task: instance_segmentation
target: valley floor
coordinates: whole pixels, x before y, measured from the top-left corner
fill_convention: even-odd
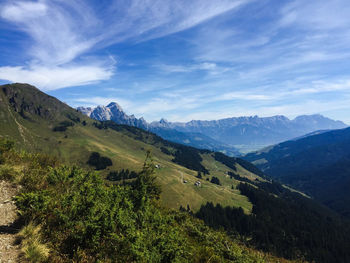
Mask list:
[[[19,245],[16,245],[16,234],[18,230],[14,225],[16,218],[17,218],[16,207],[11,198],[16,194],[17,190],[10,182],[0,181],[0,263],[18,262],[18,260],[20,253]]]

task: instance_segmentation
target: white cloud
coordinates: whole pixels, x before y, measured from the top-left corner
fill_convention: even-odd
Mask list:
[[[107,46],[130,39],[141,41],[167,35],[176,32],[188,29],[216,16],[245,4],[252,0],[219,0],[214,2],[209,0],[195,0],[191,1],[181,0],[176,1],[154,0],[134,0],[128,1],[116,0],[103,4],[99,3],[96,9],[96,2],[79,0],[62,1],[58,0],[31,0],[27,1],[13,0],[5,0],[0,3],[0,17],[15,29],[24,32],[30,39],[26,48],[17,52],[26,52],[31,59],[18,66],[1,68],[1,78],[5,80],[13,80],[21,82],[31,81],[40,88],[51,89],[85,84],[110,78],[112,71],[95,65],[95,61],[78,62],[82,55]],[[90,74],[80,74],[76,77],[68,71],[81,73],[84,66]],[[201,66],[203,70],[209,70],[212,65],[203,63]],[[109,59],[108,55],[99,59],[101,64]],[[82,77],[88,78],[85,82]]]
[[[117,97],[104,97],[97,96],[93,97],[85,97],[77,98],[72,100],[73,104],[77,107],[79,106],[90,107],[94,107],[99,105],[101,106],[105,106],[112,102],[116,102],[117,103],[124,109],[128,109],[132,107],[133,103],[129,100]]]
[[[7,5],[5,5],[0,12],[0,16],[8,20],[15,22],[21,22],[24,20],[32,19],[36,17],[40,17],[46,14],[47,9],[46,5],[40,2],[14,2]]]
[[[80,65],[81,66],[67,67],[44,67],[36,66],[32,68],[25,68],[20,66],[16,67],[0,67],[0,79],[7,80],[13,82],[20,82],[29,83],[38,87],[45,91],[58,89],[70,86],[78,86],[96,83],[98,81],[108,79],[112,76],[114,70],[90,65],[86,66]]]
[[[322,102],[314,100],[309,100],[297,103],[293,103],[277,105],[257,105],[253,107],[249,105],[245,105],[241,104],[228,106],[218,109],[194,111],[190,113],[181,114],[173,113],[166,118],[170,121],[177,121],[184,122],[194,120],[216,120],[225,118],[247,116],[253,116],[257,115],[260,117],[266,117],[278,115],[283,115],[289,118],[293,118],[299,115],[312,114],[318,113],[323,114],[326,116],[331,116],[333,112],[340,111],[346,112],[347,109],[350,102],[350,96],[337,101]],[[349,116],[343,116],[342,120],[348,123],[350,122]],[[155,119],[159,119],[158,115]]]
[[[253,101],[265,101],[274,99],[274,96],[262,94],[260,94],[249,92],[251,93],[245,92],[229,92],[227,93],[223,93],[222,95],[216,96],[211,98],[211,101],[229,101],[234,100]]]
[[[280,22],[280,26],[287,26],[296,25],[304,29],[328,30],[332,30],[342,28],[347,28],[350,24],[350,19],[349,15],[350,9],[350,5],[349,1],[345,0],[329,0],[325,1],[313,0],[306,1],[300,0],[296,0],[286,5],[281,11],[282,16]]]
[[[119,41],[126,38],[136,38],[141,35],[143,37],[138,41],[161,37],[193,27],[205,21],[228,11],[238,8],[243,5],[253,1],[254,0],[218,0],[214,1],[208,0],[191,0],[193,1],[181,0],[174,1],[168,0],[132,0],[126,5],[117,0],[105,11],[110,13],[109,17],[113,17],[110,21],[111,27],[107,30],[107,34],[115,41]]]
[[[207,62],[203,62],[203,63],[194,64],[182,65],[173,65],[165,64],[157,65],[156,67],[160,68],[163,71],[170,73],[178,73],[191,72],[199,70],[209,71],[213,71],[218,69],[218,66],[214,63]]]
[[[1,10],[0,16],[5,20],[13,24],[17,30],[22,31],[28,35],[32,40],[31,44],[25,50],[32,59],[31,64],[37,64],[54,66],[61,65],[68,63],[75,59],[79,55],[91,49],[97,41],[92,37],[88,37],[88,28],[92,25],[84,22],[88,20],[95,21],[96,19],[85,5],[76,8],[73,4],[63,5],[58,1],[42,1],[38,2],[28,1],[24,2],[20,1],[6,1],[0,6]]]

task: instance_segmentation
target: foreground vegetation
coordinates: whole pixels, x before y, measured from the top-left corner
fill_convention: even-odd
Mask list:
[[[21,233],[23,251],[32,262],[44,261],[55,262],[215,262],[260,262],[268,256],[256,252],[256,247],[291,258],[304,258],[326,262],[349,262],[349,233],[345,224],[337,224],[337,219],[326,211],[323,215],[314,202],[290,194],[285,187],[271,183],[260,170],[246,161],[221,154],[168,142],[153,134],[136,128],[108,122],[95,122],[56,99],[45,94],[31,86],[22,84],[0,86],[0,136],[16,139],[15,149],[27,149],[27,153],[13,151],[14,144],[3,140],[0,160],[0,177],[23,186],[16,202],[25,225]],[[146,149],[151,149],[157,168],[154,172],[149,158],[143,167]],[[52,157],[32,153],[48,153],[69,166],[62,166]],[[188,208],[181,212],[165,209],[163,205],[177,210],[181,206]],[[217,231],[204,225],[203,221],[193,218],[194,213]],[[199,208],[207,202],[213,202],[206,208]],[[248,183],[248,191],[239,183]],[[160,189],[155,182],[162,186],[163,192],[159,195]],[[275,262],[275,258],[268,258],[267,262]],[[100,171],[89,172],[84,169]]]
[[[155,183],[154,166],[148,152],[143,168],[133,183],[126,185],[107,185],[96,172],[88,172],[76,167],[71,167],[59,165],[56,159],[43,155],[24,152],[17,152],[13,150],[13,143],[7,140],[0,139],[0,180],[6,179],[21,185],[21,191],[15,198],[16,204],[20,212],[21,218],[25,225],[20,233],[24,255],[30,262],[218,262],[264,262],[266,255],[258,253],[239,245],[227,236],[224,232],[212,230],[201,221],[192,217],[186,213],[166,209],[160,206],[159,201],[160,187]]]

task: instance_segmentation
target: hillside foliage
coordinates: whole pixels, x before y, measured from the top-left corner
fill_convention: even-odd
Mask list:
[[[297,193],[293,193],[278,183],[259,183],[259,188],[246,183],[240,183],[238,187],[242,194],[248,197],[253,204],[252,215],[245,214],[241,208],[224,207],[210,203],[204,204],[196,214],[197,217],[204,220],[208,225],[217,229],[224,228],[227,232],[235,235],[238,233],[245,238],[247,243],[265,251],[269,251],[282,257],[293,259],[302,258],[309,261],[324,262],[349,262],[350,258],[350,225],[341,220],[331,212]]]
[[[249,154],[245,156],[246,160],[253,162],[268,175],[305,193],[311,196],[330,208],[344,216],[350,218],[350,196],[349,192],[350,182],[350,128],[345,129],[334,130],[289,141],[276,145],[270,149],[259,152]]]
[[[159,201],[160,187],[155,183],[154,166],[149,152],[142,170],[132,184],[122,185],[112,185],[106,184],[97,172],[88,172],[76,167],[71,167],[58,164],[57,160],[45,155],[17,152],[13,150],[10,142],[1,140],[0,147],[0,155],[3,161],[1,167],[12,167],[11,171],[12,175],[8,180],[21,184],[22,188],[21,192],[14,198],[23,221],[38,227],[36,233],[47,246],[50,252],[44,261],[51,262],[209,262],[264,262],[263,255],[244,248],[232,240],[224,232],[211,230],[200,221],[183,212],[168,210],[160,206]],[[2,171],[2,178],[6,177]]]

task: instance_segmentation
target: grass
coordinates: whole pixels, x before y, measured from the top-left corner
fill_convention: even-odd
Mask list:
[[[222,181],[222,186],[214,185],[203,178],[201,187],[195,186],[197,172],[176,164],[171,161],[173,157],[165,154],[160,149],[160,145],[154,146],[134,139],[128,135],[127,131],[119,132],[112,130],[100,130],[92,125],[94,121],[80,114],[81,121],[85,120],[88,125],[84,126],[80,123],[76,123],[73,127],[69,127],[66,132],[52,132],[54,121],[45,119],[33,114],[28,119],[24,119],[10,107],[6,107],[4,103],[0,104],[0,124],[7,123],[0,126],[0,135],[9,136],[23,143],[17,144],[17,148],[24,148],[30,151],[45,153],[56,156],[65,163],[72,164],[91,169],[86,163],[91,152],[95,151],[112,159],[113,165],[100,173],[105,177],[111,171],[126,169],[140,171],[145,157],[146,150],[151,150],[155,163],[160,164],[162,168],[157,171],[158,181],[163,190],[161,197],[162,203],[171,208],[178,209],[180,205],[185,206],[189,205],[194,211],[207,202],[219,203],[225,206],[242,207],[248,214],[251,210],[252,206],[246,197],[241,195],[239,191],[230,187],[237,184],[238,182],[225,176],[225,172],[230,171],[228,167],[218,162],[209,154],[204,154],[202,164],[211,172],[209,178],[216,176]],[[254,179],[255,175],[238,166],[239,175]],[[78,114],[73,108],[71,114]],[[189,183],[182,183],[182,177]],[[19,126],[23,127],[21,133]],[[4,96],[0,91],[0,97]],[[171,147],[165,147],[172,151]]]
[[[21,244],[21,248],[24,258],[29,262],[37,263],[44,262],[49,258],[50,250],[47,245],[42,242],[40,234],[41,228],[40,226],[36,225],[32,222],[31,222],[22,228],[18,235],[20,239]]]

